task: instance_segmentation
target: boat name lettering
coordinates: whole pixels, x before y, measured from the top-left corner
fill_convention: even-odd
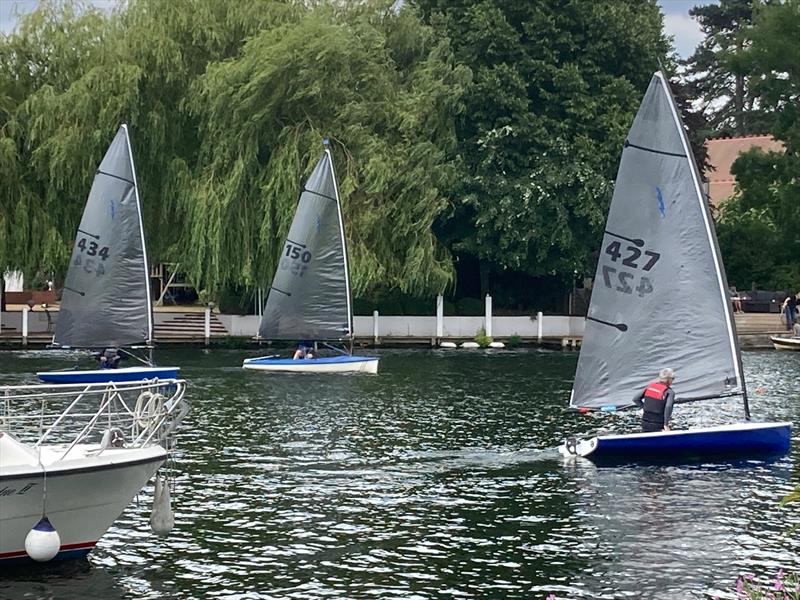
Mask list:
[[[17,495],[23,495],[27,493],[30,489],[37,485],[36,483],[29,483],[21,488],[10,488],[7,486],[0,488],[0,497],[6,496]]]

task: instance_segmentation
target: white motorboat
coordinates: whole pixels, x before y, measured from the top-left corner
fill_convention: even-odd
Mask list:
[[[86,555],[168,458],[174,444],[174,432],[188,409],[184,400],[185,384],[182,380],[154,380],[124,383],[0,386],[2,401],[0,417],[0,566],[20,560],[42,560],[72,558]],[[30,534],[45,516],[57,534],[44,557]],[[170,511],[169,507],[160,506],[159,510]]]
[[[773,344],[773,347],[777,350],[787,350],[800,351],[800,337],[790,336],[782,336],[778,335],[776,336],[770,336],[770,339]]]

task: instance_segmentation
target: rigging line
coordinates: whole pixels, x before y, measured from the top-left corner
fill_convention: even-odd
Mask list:
[[[85,297],[85,292],[79,291],[75,289],[71,288],[67,286],[64,286],[63,290],[68,290],[74,293],[76,293],[83,297],[84,295]]]
[[[307,188],[303,188],[303,192],[307,192],[311,194],[316,195],[334,202],[337,202],[337,199],[335,198]]]
[[[79,228],[77,232],[82,233],[97,240],[100,240],[100,236],[81,229]]]
[[[290,293],[275,287],[271,287],[270,289],[274,290],[287,296],[291,296],[292,294]]]
[[[105,172],[98,169],[95,173],[108,176],[122,181],[127,183],[132,186],[135,186],[135,182],[111,173]]]
[[[620,235],[607,230],[603,232],[614,237],[628,241],[634,244],[639,247],[644,247],[644,240],[637,238],[629,238],[625,236]]]
[[[694,397],[682,398],[676,397],[674,401],[675,404],[682,404],[705,400],[716,399],[720,399],[732,397],[737,396],[743,396],[744,393],[741,389],[740,391],[718,394],[700,396]]]
[[[605,321],[589,316],[587,316],[586,319],[602,324],[610,326],[615,328],[622,332],[627,332],[628,328],[627,324],[622,323],[618,323],[618,324]]]
[[[677,153],[664,151],[660,150],[637,145],[631,143],[627,140],[625,140],[624,144],[624,148],[631,147],[648,152],[669,156],[684,158],[686,156],[682,153]]]
[[[301,243],[297,242],[294,241],[289,238],[287,238],[287,242],[299,247],[305,248],[307,247],[306,244]]]

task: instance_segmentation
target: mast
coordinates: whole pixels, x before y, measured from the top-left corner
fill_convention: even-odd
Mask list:
[[[728,292],[727,281],[716,237],[709,214],[706,197],[700,184],[699,170],[693,156],[686,131],[677,109],[676,103],[663,67],[656,73],[669,100],[670,109],[680,134],[680,138],[689,164],[694,186],[695,194],[701,205],[701,212],[709,244],[711,248],[723,309],[725,313],[728,334],[733,361],[742,387],[743,405],[746,419],[750,420],[749,406],[740,350]]]
[[[139,230],[143,255],[143,266],[144,288],[146,292],[147,314],[148,334],[146,342],[150,349],[150,362],[152,365],[153,355],[152,347],[153,341],[153,325],[152,302],[149,275],[149,264],[146,247],[143,225],[143,218],[140,197],[138,193],[138,185],[128,129],[128,125],[123,123],[121,126],[124,131],[130,159],[130,167],[133,178],[134,191],[139,221]]]
[[[339,228],[344,262],[344,268],[345,288],[347,303],[349,354],[352,355],[354,334],[353,329],[353,320],[351,291],[349,279],[349,271],[347,245],[343,222],[343,218],[337,180],[330,150],[330,143],[327,137],[323,139],[323,144],[330,167],[334,186],[338,217]]]

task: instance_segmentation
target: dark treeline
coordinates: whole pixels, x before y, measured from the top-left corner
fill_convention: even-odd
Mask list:
[[[230,307],[232,299],[246,306],[255,287],[268,285],[305,175],[319,156],[323,136],[331,137],[345,214],[354,292],[357,298],[398,310],[443,291],[452,299],[493,293],[496,306],[521,309],[556,308],[575,281],[592,273],[624,136],[658,59],[668,66],[669,45],[655,0],[539,0],[531,2],[417,0],[401,3],[377,0],[356,3],[259,0],[129,0],[124,10],[105,15],[85,3],[45,1],[13,33],[0,38],[0,266],[53,276],[58,281],[63,274],[95,168],[120,122],[130,124],[151,262],[177,262],[199,289]],[[770,20],[767,10],[797,11],[797,2],[787,2],[748,17],[747,61],[736,59],[749,74],[772,73],[780,53],[765,46],[786,32],[758,33],[788,22],[788,16]],[[775,83],[770,89],[748,88],[761,122],[786,139],[798,128],[784,117],[793,92]],[[721,239],[764,226],[764,204],[789,191],[770,191],[770,199],[750,197],[745,191],[720,225]],[[757,160],[742,178],[772,175]],[[730,126],[730,119],[713,122],[701,114],[711,129]]]

